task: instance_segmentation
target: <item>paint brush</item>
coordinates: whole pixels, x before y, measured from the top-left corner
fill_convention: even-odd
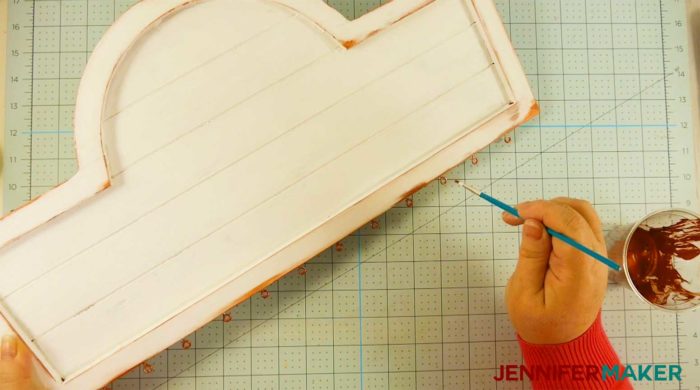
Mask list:
[[[573,239],[546,226],[546,231],[552,236],[579,250],[597,260],[601,262],[615,271],[619,271],[620,267],[617,263],[610,259],[581,244]],[[521,218],[517,210],[513,207],[499,200],[494,198],[487,194],[459,180],[455,180],[456,183],[495,206],[512,215],[518,218]]]

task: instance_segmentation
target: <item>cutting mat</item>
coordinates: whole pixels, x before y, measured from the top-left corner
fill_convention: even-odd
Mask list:
[[[478,154],[300,268],[111,384],[112,389],[343,389],[496,388],[492,378],[498,365],[521,363],[519,349],[503,303],[504,286],[517,260],[518,231],[501,223],[499,213],[448,182],[452,178],[465,179],[512,203],[527,199],[564,195],[590,199],[608,227],[634,221],[649,211],[670,206],[698,209],[689,101],[685,5],[682,1],[558,0],[504,0],[496,1],[543,110],[541,116]],[[135,0],[10,0],[4,168],[4,210],[8,211],[70,177],[75,170],[71,123],[75,92],[83,66],[102,32]],[[610,286],[603,313],[606,329],[624,363],[682,363],[684,382],[635,383],[636,388],[700,389],[699,313],[673,314],[652,310],[620,286]],[[377,0],[337,0],[329,3],[351,19],[381,4]],[[522,388],[524,384],[512,382],[504,387]]]

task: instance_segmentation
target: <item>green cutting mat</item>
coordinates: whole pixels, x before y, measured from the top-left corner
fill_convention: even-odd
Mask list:
[[[518,231],[501,223],[497,212],[477,199],[469,199],[461,188],[437,181],[259,294],[109,385],[114,389],[368,389],[497,388],[492,378],[500,364],[519,364],[522,358],[503,304],[504,287],[517,259]],[[501,0],[496,2],[542,108],[542,115],[450,172],[446,177],[465,179],[508,202],[562,195],[585,198],[593,202],[607,226],[631,222],[650,211],[672,205],[696,209],[692,135],[688,102],[688,69],[684,3],[676,0]],[[8,211],[70,177],[76,171],[71,124],[76,88],[84,65],[100,35],[133,0],[10,0],[4,209]],[[651,310],[626,289],[610,286],[603,313],[607,331],[624,363],[682,363],[684,382],[635,383],[636,388],[700,389],[698,313],[677,315]],[[338,0],[329,3],[351,19],[381,4],[377,1]],[[523,383],[513,382],[497,387],[524,388]]]

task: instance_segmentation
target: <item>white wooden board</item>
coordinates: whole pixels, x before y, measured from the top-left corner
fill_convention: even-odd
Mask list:
[[[537,106],[490,0],[396,0],[350,23],[320,0],[143,0],[117,21],[95,50],[81,82],[76,110],[75,132],[80,170],[74,178],[0,222],[0,293],[3,315],[27,342],[53,376],[57,386],[81,388],[98,386],[167,346],[259,288],[271,282],[536,113]]]

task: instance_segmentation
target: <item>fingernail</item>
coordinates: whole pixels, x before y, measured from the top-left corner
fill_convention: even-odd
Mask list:
[[[543,232],[543,228],[541,224],[534,220],[526,220],[523,226],[523,231],[524,235],[530,238],[537,240],[541,239]]]
[[[11,335],[3,335],[0,345],[0,356],[2,360],[10,359],[14,359],[17,354],[17,340],[15,336]]]

